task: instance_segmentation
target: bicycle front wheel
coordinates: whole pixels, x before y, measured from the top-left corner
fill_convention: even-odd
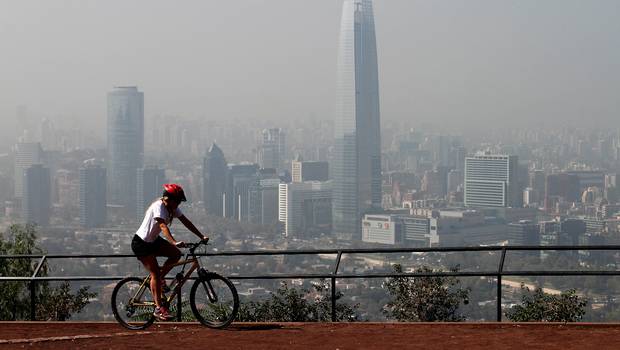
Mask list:
[[[197,279],[193,285],[190,294],[190,302],[192,310],[196,318],[204,325],[211,328],[223,328],[229,325],[235,318],[237,314],[239,306],[239,299],[236,289],[231,281],[226,278],[215,273],[207,273],[206,275]]]
[[[152,298],[149,284],[143,279],[135,277],[129,277],[120,281],[115,287],[111,296],[112,310],[115,318],[121,325],[129,329],[134,330],[144,329],[151,325],[155,319],[153,313],[155,309],[155,304]]]

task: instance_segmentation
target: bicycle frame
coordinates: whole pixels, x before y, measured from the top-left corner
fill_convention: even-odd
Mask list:
[[[200,265],[196,256],[189,258],[188,259],[186,254],[186,258],[177,262],[171,266],[174,267],[183,265],[184,266],[191,263],[191,266],[187,272],[179,279],[178,273],[175,279],[177,282],[174,289],[173,287],[170,294],[164,299],[165,303],[170,303],[177,295],[177,293],[187,281],[190,277],[193,272],[200,267]],[[155,302],[134,303],[134,300],[139,300],[147,289],[147,285],[149,284],[151,279],[150,275],[143,279],[142,283],[134,295],[130,300],[130,304],[137,306],[153,306]]]
[[[187,282],[194,271],[200,267],[197,257],[193,256],[192,258],[186,258],[174,264],[173,267],[179,266],[183,265],[183,270],[187,264],[192,263],[189,269],[179,280],[179,276],[182,272],[178,273],[175,279],[177,282],[175,286],[171,290],[171,292],[166,299],[166,302],[169,303],[177,296],[177,292],[181,290],[182,286]]]

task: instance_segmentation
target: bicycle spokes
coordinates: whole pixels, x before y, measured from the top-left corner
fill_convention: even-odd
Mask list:
[[[154,321],[153,314],[155,305],[147,283],[142,279],[130,277],[124,279],[117,284],[112,294],[112,310],[117,321],[126,328],[133,329],[142,329],[147,327]]]
[[[210,327],[219,328],[224,327],[231,323],[236,316],[238,308],[238,296],[234,285],[228,279],[213,273],[206,276],[202,276],[193,284],[190,296],[190,300],[193,312],[197,319],[203,324]]]

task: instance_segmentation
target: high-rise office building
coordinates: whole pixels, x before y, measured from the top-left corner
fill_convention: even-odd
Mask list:
[[[137,192],[136,175],[137,169],[141,168],[143,163],[144,141],[144,95],[135,87],[117,87],[107,95],[107,177],[108,200],[112,204],[124,206],[128,217],[135,216]]]
[[[249,222],[257,224],[268,225],[272,225],[278,223],[278,195],[280,180],[275,173],[269,174],[259,174],[260,179],[251,186],[249,190],[250,191],[249,208]]]
[[[550,174],[546,176],[545,181],[544,204],[546,210],[553,210],[556,204],[561,200],[568,202],[574,202],[578,200],[580,193],[579,178],[575,175],[564,173],[557,174]]]
[[[51,208],[51,185],[50,170],[41,164],[35,164],[24,170],[23,179],[22,217],[25,222],[44,226],[49,224]]]
[[[566,174],[573,175],[577,177],[579,182],[579,187],[582,191],[590,187],[604,188],[605,184],[605,173],[602,171],[591,171],[588,170],[584,171],[567,171]]]
[[[456,170],[459,170],[462,174],[464,173],[465,165],[465,159],[467,156],[467,151],[465,147],[461,146],[454,148],[455,166]]]
[[[227,190],[225,196],[225,216],[232,218],[238,221],[247,222],[250,220],[250,190],[254,188],[259,180],[258,169],[258,164],[236,164],[229,167],[227,179]]]
[[[49,118],[45,118],[41,120],[39,127],[39,133],[38,137],[41,142],[43,147],[47,150],[52,150],[57,149],[55,130],[53,122]]]
[[[338,63],[338,94],[335,127],[335,145],[332,169],[333,187],[333,232],[340,236],[361,239],[361,220],[362,214],[381,207],[381,179],[380,118],[377,55],[373,9],[371,0],[345,0],[342,13]]]
[[[489,155],[485,154],[466,158],[465,163],[465,189],[464,198],[465,206],[470,207],[522,207],[522,190],[519,186],[517,175],[518,160],[517,156],[501,155]]]
[[[161,196],[163,189],[162,185],[166,183],[165,170],[157,167],[158,166],[150,166],[152,167],[139,168],[137,171],[137,195],[136,202],[137,200],[136,216],[138,220],[142,220],[145,212],[151,203]]]
[[[283,223],[284,235],[292,237],[301,237],[314,234],[329,232],[331,228],[332,220],[332,183],[328,182],[308,181],[310,182],[279,184],[278,207],[278,213],[279,221]]]
[[[89,228],[102,227],[106,225],[107,211],[106,188],[106,169],[95,163],[87,161],[79,170],[79,193],[80,215],[80,223],[82,227]]]
[[[533,191],[533,200],[541,204],[544,199],[545,189],[545,182],[546,176],[544,170],[532,170],[529,175],[529,187],[531,187]]]
[[[461,187],[463,180],[463,172],[457,169],[453,169],[448,172],[447,179],[447,191],[449,192],[453,192],[458,191],[460,185]]]
[[[65,169],[60,169],[54,172],[49,166],[52,179],[52,203],[60,205],[62,207],[71,207],[79,202],[80,189],[79,176],[79,171],[78,173]]]
[[[228,169],[227,162],[221,149],[215,144],[214,142],[208,150],[203,162],[203,201],[207,214],[221,217],[226,216],[224,207]]]
[[[327,181],[329,176],[328,173],[328,162],[316,161],[304,161],[299,155],[292,161],[291,168],[292,182],[317,181]]]
[[[423,176],[421,186],[421,190],[431,197],[442,197],[446,195],[447,191],[447,171],[445,167],[438,167],[432,171],[426,171]]]
[[[286,157],[286,137],[284,131],[279,128],[273,128],[271,129],[264,129],[262,132],[261,142],[258,149],[258,163],[260,167],[265,169],[267,168],[279,170],[282,170]]]
[[[430,148],[433,155],[433,160],[435,165],[439,167],[448,167],[450,164],[450,155],[452,138],[447,135],[435,135],[431,137],[430,144]]]
[[[540,245],[540,232],[538,224],[532,222],[527,220],[522,220],[508,225],[507,235],[508,243],[511,245]]]
[[[17,143],[15,147],[14,183],[15,181],[14,190],[14,196],[21,199],[23,196],[23,187],[24,171],[33,165],[42,163],[44,159],[44,152],[39,143]]]

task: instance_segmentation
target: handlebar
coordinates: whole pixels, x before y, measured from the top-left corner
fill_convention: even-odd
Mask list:
[[[208,240],[202,240],[196,243],[185,243],[185,247],[184,248],[188,249],[193,252],[195,249],[202,245],[209,245]]]

